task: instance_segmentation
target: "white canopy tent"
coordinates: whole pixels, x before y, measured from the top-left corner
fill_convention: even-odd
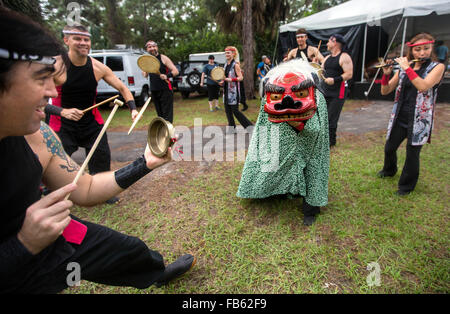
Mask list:
[[[401,54],[403,54],[406,34],[413,34],[415,30],[419,30],[426,31],[438,36],[442,40],[450,40],[450,16],[443,16],[450,14],[450,0],[374,0],[370,1],[364,0],[352,0],[312,15],[284,25],[280,26],[280,33],[289,32],[294,32],[300,28],[304,28],[309,31],[320,30],[352,26],[357,25],[365,25],[363,50],[362,59],[361,82],[365,81],[363,76],[365,63],[367,32],[367,26],[381,25],[381,20],[396,16],[401,16],[400,22],[395,28],[395,32],[390,32],[391,39],[384,57],[386,56],[402,24],[403,24],[402,40],[401,45]],[[425,16],[435,13],[432,19],[420,19],[418,25],[412,25],[408,26],[408,18]]]
[[[310,30],[333,28],[342,27],[366,23],[373,24],[382,19],[397,15],[402,15],[403,17],[422,16],[428,15],[434,12],[439,15],[450,14],[450,0],[374,0],[370,1],[364,0],[352,0],[342,4],[287,24],[280,27],[280,32],[295,31],[299,28],[303,28]]]

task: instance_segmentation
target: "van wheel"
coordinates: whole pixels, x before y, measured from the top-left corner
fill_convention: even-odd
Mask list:
[[[138,103],[139,106],[143,106],[148,99],[150,95],[149,94],[149,90],[147,86],[144,86],[142,89],[141,95],[140,95]]]
[[[193,72],[192,72],[188,75],[187,80],[188,84],[192,87],[196,87],[200,85],[201,77],[200,73],[196,71],[195,71]]]
[[[185,99],[189,98],[190,92],[183,91],[182,93],[181,91],[181,95],[183,99]]]

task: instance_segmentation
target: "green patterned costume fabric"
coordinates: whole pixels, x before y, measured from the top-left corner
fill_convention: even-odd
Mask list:
[[[268,120],[268,114],[263,110],[267,98],[262,99],[259,115],[253,133],[237,193],[238,198],[265,198],[276,195],[304,196],[307,203],[313,206],[325,206],[328,202],[329,152],[328,120],[326,103],[322,94],[316,88],[316,93],[317,112],[305,125],[304,130],[297,133],[288,123],[273,123]]]

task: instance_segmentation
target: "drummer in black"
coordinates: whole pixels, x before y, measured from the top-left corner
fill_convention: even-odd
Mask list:
[[[349,54],[343,51],[346,43],[344,37],[338,34],[336,34],[331,36],[327,44],[327,48],[330,53],[324,60],[323,65],[325,79],[322,85],[325,98],[327,103],[328,113],[329,127],[330,147],[336,145],[336,132],[339,118],[346,96],[346,82],[353,77],[353,65],[352,60]]]
[[[290,51],[287,57],[286,61],[297,58],[302,58],[301,51],[306,56],[309,62],[322,63],[324,58],[318,49],[318,48],[308,45],[307,42],[308,36],[306,30],[303,28],[301,28],[296,31],[296,39],[298,47]]]
[[[172,61],[166,56],[159,53],[157,43],[151,40],[146,43],[146,50],[160,61],[160,67],[159,71],[161,74],[144,73],[145,77],[149,74],[150,76],[150,87],[156,110],[158,116],[163,118],[173,124],[173,89],[169,78],[177,76],[179,73]]]

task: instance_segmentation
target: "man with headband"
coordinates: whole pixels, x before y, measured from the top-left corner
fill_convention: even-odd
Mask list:
[[[322,86],[328,109],[329,131],[329,137],[330,147],[336,145],[336,133],[339,119],[345,100],[347,89],[347,81],[351,79],[353,75],[353,65],[352,60],[349,54],[343,51],[345,48],[346,42],[343,36],[339,34],[334,34],[329,39],[327,46],[328,51],[330,51],[330,55],[324,58],[323,65],[325,79]]]
[[[306,30],[303,28],[301,28],[296,31],[296,39],[298,47],[290,51],[287,57],[287,61],[296,58],[302,58],[302,52],[307,58],[309,62],[322,63],[324,58],[316,47],[310,46],[307,43],[308,36]]]
[[[83,25],[64,26],[64,43],[69,47],[69,54],[70,64],[67,70],[67,78],[64,84],[58,87],[58,97],[51,102],[58,108],[50,106],[46,108],[47,112],[52,108],[54,112],[50,117],[49,124],[59,136],[66,152],[70,156],[81,147],[85,148],[87,154],[101,130],[104,122],[97,107],[83,114],[80,112],[94,104],[97,93],[97,83],[102,79],[121,93],[131,111],[132,119],[136,117],[138,113],[132,94],[119,78],[115,75],[109,67],[88,55],[91,47],[91,35]],[[89,163],[89,172],[93,174],[110,170],[111,154],[106,133],[105,133]],[[71,109],[73,117],[65,118],[62,114],[62,109]],[[117,202],[118,198],[114,197],[106,202],[111,203]]]
[[[78,263],[80,279],[111,285],[145,288],[153,284],[159,286],[184,273],[194,265],[196,259],[187,253],[165,268],[163,258],[158,252],[150,250],[145,243],[138,238],[126,235],[102,226],[78,219],[70,214],[71,205],[89,206],[100,203],[124,190],[152,170],[171,160],[171,151],[164,159],[153,156],[147,146],[144,154],[131,164],[113,172],[106,172],[94,175],[84,174],[76,185],[71,184],[80,167],[65,153],[57,136],[47,125],[41,122],[48,99],[57,96],[54,80],[55,70],[55,56],[67,53],[58,41],[29,18],[15,12],[0,7],[0,31],[2,39],[0,48],[0,209],[0,293],[56,293],[68,287],[73,269],[67,266],[71,263]],[[41,180],[54,192],[42,198],[39,188]],[[63,199],[71,192],[69,200]]]
[[[177,69],[171,60],[171,59],[164,55],[159,53],[158,46],[156,42],[150,40],[146,44],[146,51],[158,59],[160,63],[159,74],[148,73],[144,72],[145,77],[150,76],[150,87],[157,114],[159,116],[172,123],[173,123],[173,90],[172,85],[169,80],[169,78],[177,76],[179,73]]]

